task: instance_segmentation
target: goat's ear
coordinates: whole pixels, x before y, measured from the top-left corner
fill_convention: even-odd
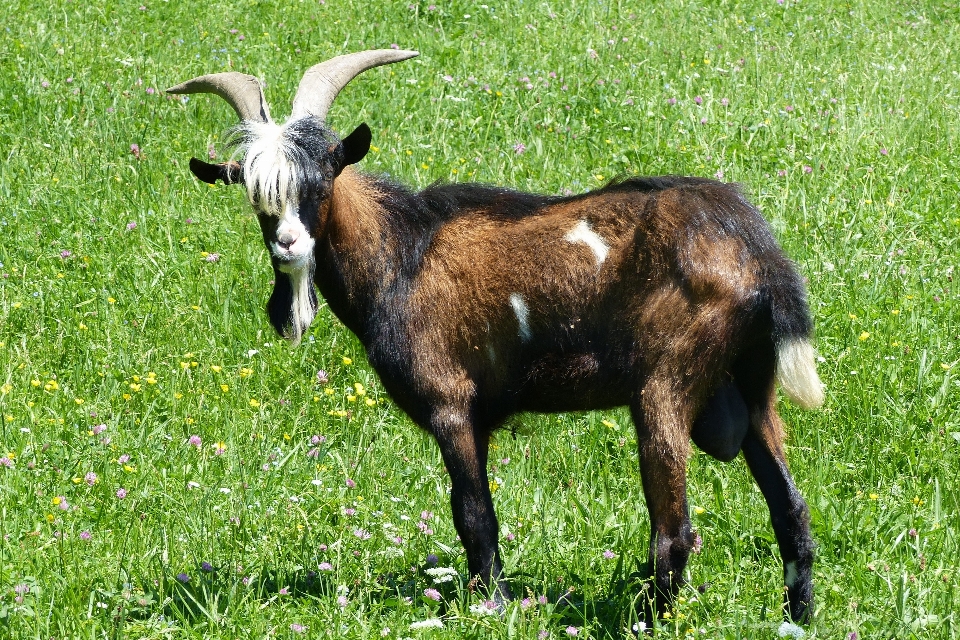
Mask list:
[[[209,184],[214,184],[218,179],[229,185],[242,182],[243,178],[241,165],[233,160],[225,163],[213,164],[207,163],[195,158],[191,158],[189,165],[191,172],[200,180]]]
[[[342,140],[342,146],[344,154],[343,166],[354,164],[363,159],[368,152],[372,141],[372,134],[370,129],[366,123],[361,123],[357,128]]]

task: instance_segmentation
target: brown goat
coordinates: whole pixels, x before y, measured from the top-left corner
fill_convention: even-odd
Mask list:
[[[348,166],[364,158],[372,136],[364,123],[342,141],[324,124],[326,113],[338,91],[365,68],[409,58],[416,52],[369,51],[333,59],[309,70],[300,85],[289,121],[280,126],[271,120],[259,84],[252,76],[230,73],[201,77],[169,90],[174,93],[214,92],[228,100],[242,120],[236,139],[243,161],[213,165],[191,159],[191,170],[205,182],[243,183],[256,210],[275,271],[275,287],[267,308],[277,331],[297,342],[317,312],[316,285],[337,317],[359,337],[385,389],[412,420],[435,436],[451,479],[453,519],[466,551],[469,570],[499,602],[510,597],[498,548],[498,528],[487,477],[489,435],[515,412],[579,411],[629,405],[636,428],[643,485],[651,526],[650,557],[656,608],[662,612],[678,589],[694,540],[687,508],[685,475],[690,440],[715,457],[729,461],[741,451],[767,502],[783,560],[789,616],[804,621],[812,604],[812,545],[807,507],[793,484],[783,452],[783,426],[776,410],[776,380],[801,406],[814,407],[824,400],[810,344],[812,325],[801,278],[775,241],[764,219],[733,185],[686,177],[630,178],[577,197],[550,197],[479,185],[435,185],[417,193],[381,178],[360,174]]]

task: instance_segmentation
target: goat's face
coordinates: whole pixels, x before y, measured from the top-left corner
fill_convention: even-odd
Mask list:
[[[234,143],[244,157],[241,161],[213,165],[193,159],[190,170],[201,180],[212,183],[219,179],[227,183],[245,184],[249,201],[255,209],[274,270],[274,289],[267,307],[271,322],[278,332],[296,344],[310,325],[317,309],[317,299],[314,290],[315,250],[325,231],[334,181],[344,167],[362,159],[369,149],[371,137],[369,128],[363,123],[342,141],[317,118],[309,116],[293,120],[285,124],[246,122],[237,128]]]
[[[281,126],[272,120],[260,81],[253,76],[235,71],[203,75],[168,89],[173,94],[213,93],[225,99],[239,116],[241,123],[235,130],[234,143],[243,161],[213,164],[191,159],[190,168],[197,178],[212,184],[219,179],[228,184],[244,183],[249,200],[256,210],[275,273],[275,287],[267,306],[271,321],[279,333],[297,343],[312,321],[318,306],[312,278],[316,264],[315,251],[324,233],[331,204],[334,180],[344,167],[363,159],[369,148],[371,137],[369,128],[363,123],[342,141],[325,124],[326,115],[340,90],[355,77],[367,69],[408,59],[419,54],[415,51],[384,49],[365,51],[339,56],[313,66],[305,72],[293,101],[291,117]]]

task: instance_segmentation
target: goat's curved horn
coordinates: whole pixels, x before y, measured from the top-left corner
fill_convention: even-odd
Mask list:
[[[250,120],[265,123],[270,121],[269,109],[265,100],[262,87],[258,79],[254,76],[237,72],[225,72],[200,76],[168,89],[167,92],[173,94],[213,93],[225,99],[233,108],[242,121]]]
[[[367,69],[386,64],[402,61],[419,55],[418,51],[385,49],[379,49],[343,55],[315,65],[306,71],[300,83],[294,99],[291,118],[295,118],[312,115],[324,120],[338,93],[355,77]]]

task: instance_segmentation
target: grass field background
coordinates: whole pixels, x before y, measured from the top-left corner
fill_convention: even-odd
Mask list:
[[[224,134],[236,117],[216,96],[168,97],[161,90],[199,74],[237,69],[265,79],[273,116],[285,116],[301,74],[311,64],[341,53],[396,45],[421,51],[415,60],[366,72],[343,91],[328,120],[343,134],[366,120],[376,145],[359,167],[422,187],[436,180],[492,182],[554,194],[589,190],[620,174],[689,174],[742,182],[808,280],[828,401],[820,412],[805,413],[784,402],[792,471],[811,508],[818,606],[806,638],[957,638],[960,417],[957,269],[960,231],[960,8],[954,0],[893,3],[782,0],[626,2],[250,2],[0,2],[0,629],[0,637],[18,638],[619,637],[632,634],[638,567],[649,539],[632,427],[625,412],[519,417],[495,439],[491,470],[505,561],[517,593],[529,597],[496,617],[466,587],[466,564],[448,513],[448,483],[436,446],[386,399],[357,341],[323,308],[301,347],[291,348],[274,335],[263,310],[273,278],[255,219],[239,190],[200,184],[186,170],[189,156],[224,158]],[[703,551],[690,560],[686,587],[659,634],[663,637],[756,638],[782,635],[782,570],[766,508],[741,459],[723,465],[696,451],[690,461],[688,494]],[[437,584],[427,568],[455,568],[455,579]],[[573,607],[553,606],[571,588]]]

